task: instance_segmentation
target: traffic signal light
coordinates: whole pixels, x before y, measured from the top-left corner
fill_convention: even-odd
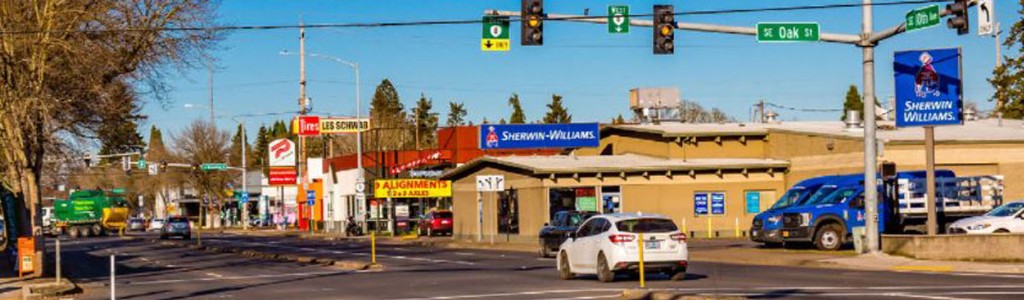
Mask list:
[[[653,22],[654,26],[653,50],[654,54],[674,54],[674,30],[676,25],[674,19],[674,7],[671,5],[654,5],[654,18]]]
[[[950,12],[950,18],[946,20],[948,28],[957,30],[958,35],[963,35],[969,33],[969,21],[967,13],[968,4],[966,0],[954,0],[954,3],[946,5],[946,9]]]
[[[130,157],[126,156],[125,156],[123,157],[122,158],[122,167],[126,174],[130,176],[131,174],[131,164]]]
[[[84,163],[86,168],[90,168],[91,166],[91,161],[92,161],[91,157],[85,157],[84,159]]]
[[[159,170],[162,174],[163,173],[167,171],[168,163],[165,161],[167,160],[161,160],[159,164]]]
[[[521,45],[526,46],[536,46],[543,45],[543,21],[544,17],[543,8],[543,0],[521,0]]]
[[[200,165],[197,163],[193,163],[191,166],[191,171],[192,173],[196,173],[198,174],[200,170]]]

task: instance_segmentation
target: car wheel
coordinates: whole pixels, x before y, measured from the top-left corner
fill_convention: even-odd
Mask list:
[[[80,237],[89,237],[89,230],[87,227],[83,226],[79,226],[76,228]]]
[[[836,224],[829,224],[818,230],[815,240],[815,244],[819,250],[836,251],[843,245],[843,236],[842,229]]]
[[[67,231],[68,234],[70,238],[75,239],[79,237],[79,232],[76,227],[69,227]]]
[[[998,229],[993,232],[995,233],[1010,233],[1009,230],[1005,229]]]
[[[542,243],[539,252],[539,256],[542,258],[548,258],[553,256],[553,255],[548,247]]]
[[[575,278],[575,274],[571,272],[570,265],[567,257],[567,253],[562,252],[559,259],[559,278],[562,280],[570,280]]]
[[[602,282],[613,282],[615,279],[615,274],[608,265],[605,255],[602,252],[598,257],[597,266],[597,270],[598,280]]]

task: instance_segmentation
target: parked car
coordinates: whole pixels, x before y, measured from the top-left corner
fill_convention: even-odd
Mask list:
[[[443,210],[439,210],[437,211],[432,211],[423,216],[418,223],[418,231],[421,235],[432,236],[435,234],[452,234],[453,224],[453,215],[451,211]]]
[[[573,279],[578,274],[596,274],[601,282],[613,282],[617,274],[639,272],[639,239],[642,232],[643,253],[645,273],[668,273],[673,281],[684,280],[688,264],[688,252],[685,234],[681,232],[670,218],[660,215],[650,214],[629,213],[627,214],[608,214],[595,216],[584,222],[576,232],[570,233],[569,238],[561,245],[557,258],[557,269],[562,280]]]
[[[128,221],[127,230],[130,231],[143,231],[146,229],[145,220],[140,218],[130,218]]]
[[[599,214],[597,212],[589,211],[584,211],[568,210],[557,212],[554,216],[550,224],[545,223],[538,234],[540,249],[539,253],[541,257],[554,257],[558,252],[559,247],[567,238],[567,234],[571,232],[575,232],[582,223],[591,217]]]
[[[1010,202],[996,208],[981,216],[972,217],[959,220],[951,224],[948,231],[950,233],[982,234],[993,233],[1024,233],[1024,201],[1018,201],[1016,202]]]
[[[166,223],[161,231],[160,239],[166,239],[172,236],[179,236],[187,240],[191,238],[191,222],[185,217],[171,217],[167,219]]]
[[[156,219],[152,219],[147,229],[147,231],[158,231],[162,230],[162,229],[166,223],[166,220],[162,218],[154,218]]]

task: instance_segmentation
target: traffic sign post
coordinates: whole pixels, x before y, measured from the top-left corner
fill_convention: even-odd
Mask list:
[[[315,204],[316,194],[314,190],[308,190],[306,191],[307,197],[307,205],[312,206]]]
[[[628,34],[630,29],[629,5],[609,5],[608,8],[607,20],[608,28],[608,32],[612,34]]]
[[[223,163],[205,163],[200,166],[200,170],[204,171],[225,170],[227,169],[227,165]]]
[[[930,6],[919,8],[909,11],[906,15],[906,30],[907,32],[933,27],[939,25],[940,21],[939,5],[930,5]]]
[[[483,22],[481,44],[481,51],[510,51],[509,24],[510,22],[508,17],[490,16],[483,16]]]
[[[816,42],[820,41],[820,25],[816,22],[759,22],[756,27],[758,42]]]

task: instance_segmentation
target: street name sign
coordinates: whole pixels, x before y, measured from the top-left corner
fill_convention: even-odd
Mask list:
[[[933,27],[938,25],[940,22],[939,5],[931,5],[925,7],[919,8],[909,11],[906,15],[905,23],[907,32]]]
[[[483,26],[482,30],[481,47],[481,51],[510,51],[509,17],[493,16],[483,16]]]
[[[948,125],[962,125],[962,97],[961,52],[959,48],[942,49],[899,51],[894,54],[894,68],[896,111],[896,127],[902,127]]]
[[[629,33],[630,28],[629,7],[628,5],[609,5],[608,8],[607,20],[608,28],[608,32],[612,34],[624,34]]]
[[[200,169],[203,171],[223,170],[227,170],[227,165],[223,163],[205,163],[200,166]]]
[[[820,40],[820,25],[815,22],[759,22],[756,27],[757,29],[757,42],[816,42]]]

